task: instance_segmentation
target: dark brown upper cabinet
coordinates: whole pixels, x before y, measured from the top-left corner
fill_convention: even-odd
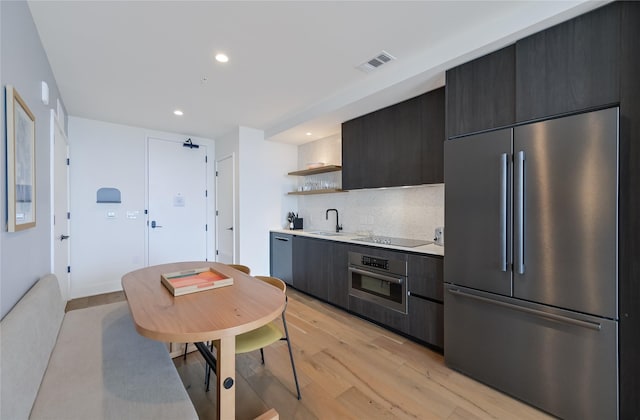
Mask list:
[[[443,143],[445,139],[444,126],[445,113],[444,100],[444,87],[343,123],[342,128],[342,185],[344,190],[428,184],[443,182]]]
[[[446,71],[447,138],[453,137],[499,127],[511,125],[515,122],[515,44]]]
[[[620,18],[621,8],[620,4],[613,4],[578,17],[523,39],[516,43],[516,121],[521,122],[618,103],[620,92]]]

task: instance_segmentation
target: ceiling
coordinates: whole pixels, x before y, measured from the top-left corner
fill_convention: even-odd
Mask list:
[[[300,144],[339,133],[341,122],[420,94],[444,85],[444,70],[513,42],[517,39],[600,6],[605,2],[583,1],[228,1],[50,1],[28,1],[68,114],[73,116],[215,139],[240,126],[262,129],[269,140]],[[397,58],[368,74],[355,68],[384,50]],[[226,64],[216,62],[213,55],[224,51],[230,58]],[[179,117],[172,114],[176,108],[185,114]]]

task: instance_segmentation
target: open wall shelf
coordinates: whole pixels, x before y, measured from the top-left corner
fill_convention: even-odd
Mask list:
[[[310,169],[294,171],[295,172],[289,172],[288,175],[297,176],[305,176],[318,174],[332,172],[341,171],[342,167],[338,165],[327,165],[321,167]]]
[[[336,193],[347,192],[347,190],[337,189],[318,189],[320,190],[299,191],[289,192],[288,195],[308,195],[321,194]]]

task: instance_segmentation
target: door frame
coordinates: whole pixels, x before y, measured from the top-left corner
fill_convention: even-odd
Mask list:
[[[50,267],[51,273],[55,273],[55,249],[57,241],[55,234],[55,203],[56,199],[55,176],[55,146],[56,130],[59,130],[61,137],[65,143],[67,160],[69,156],[69,142],[63,126],[62,126],[54,109],[50,109]],[[71,295],[71,286],[70,273],[67,272],[65,278],[58,278],[58,281],[61,285],[64,300],[68,300]],[[66,182],[67,186],[66,203],[67,211],[70,211],[69,165],[66,165]],[[71,257],[70,252],[70,244],[67,240],[67,266],[70,266]],[[70,228],[71,222],[69,218],[65,218],[66,224],[66,232],[70,232]]]
[[[227,159],[231,159],[232,169],[232,220],[233,234],[232,257],[232,262],[237,264],[237,237],[238,233],[237,228],[236,199],[237,195],[236,186],[236,162],[235,151],[230,154],[225,155],[220,158],[216,158],[215,163],[215,208],[214,215],[218,210],[218,204],[220,201],[218,194],[219,189],[218,186],[218,177],[217,175],[220,162]],[[215,261],[218,261],[218,257],[217,253],[219,242],[219,232],[221,232],[221,228],[219,225],[219,218],[216,213],[215,220]]]
[[[215,261],[215,240],[216,236],[215,227],[215,166],[209,162],[209,157],[215,156],[215,142],[208,139],[193,137],[189,137],[193,142],[207,147],[206,176],[206,186],[207,191],[206,202],[206,223],[208,228],[206,239],[206,259],[209,261]],[[184,135],[174,135],[166,133],[162,133],[148,132],[145,136],[145,203],[144,218],[146,218],[144,244],[145,248],[144,253],[144,266],[149,266],[149,171],[149,141],[152,139],[177,143],[184,144],[187,139]]]

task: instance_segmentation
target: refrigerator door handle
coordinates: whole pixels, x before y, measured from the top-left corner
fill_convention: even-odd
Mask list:
[[[519,274],[524,274],[525,270],[524,257],[524,201],[525,175],[524,171],[525,151],[518,151],[516,155],[516,189],[515,194],[516,198],[515,225],[514,231],[516,236],[515,262],[516,266],[516,272]]]
[[[500,157],[501,161],[500,176],[500,205],[499,203],[500,212],[500,270],[506,273],[507,269],[507,213],[508,199],[508,193],[507,188],[508,180],[507,153],[502,153]]]
[[[572,325],[590,329],[597,331],[601,331],[601,324],[593,322],[585,321],[567,317],[534,309],[513,304],[471,294],[455,289],[448,289],[448,292],[454,295],[473,299],[518,311],[553,320],[558,322]]]

